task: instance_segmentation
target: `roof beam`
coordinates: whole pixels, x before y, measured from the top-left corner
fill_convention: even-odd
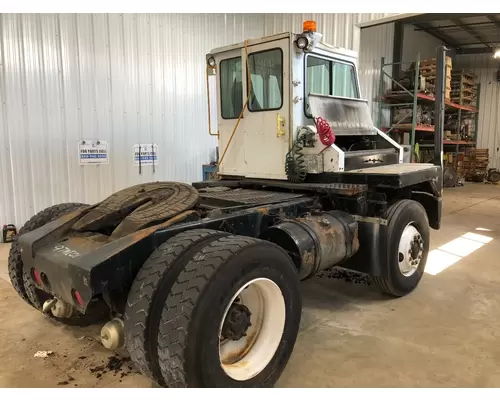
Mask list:
[[[500,24],[500,21],[493,20],[486,22],[465,23],[462,25],[467,26],[472,26],[479,27],[487,25],[488,26],[492,24],[492,23],[495,24],[495,22],[499,22],[497,23]],[[456,23],[451,25],[442,25],[434,26],[435,29],[440,29],[438,30],[451,28],[455,28],[457,27]],[[416,31],[420,31],[422,29],[415,29]],[[499,25],[496,26],[500,26],[500,25]]]
[[[500,21],[499,21],[493,17],[495,16],[493,15],[486,15],[486,17],[487,19],[498,27],[500,28]]]
[[[424,23],[419,23],[421,24],[414,24],[416,27],[434,37],[440,40],[446,44],[455,47],[459,46],[458,45],[454,39],[443,33]]]
[[[451,15],[455,18],[461,18],[474,17],[481,16],[481,14],[473,14],[469,13],[459,14],[452,14],[430,13],[426,13],[412,17],[410,17],[404,20],[405,23],[410,23],[414,24],[416,23],[420,24],[421,23],[425,23],[433,21],[449,21]]]
[[[493,54],[493,49],[488,47],[482,47],[478,48],[463,48],[457,49],[457,54],[459,55],[463,55],[482,54]]]
[[[464,25],[460,18],[455,18],[457,19],[452,19],[451,21],[460,27],[466,32],[473,37],[489,48],[491,48],[491,46],[486,42],[484,40],[475,29],[469,26]]]

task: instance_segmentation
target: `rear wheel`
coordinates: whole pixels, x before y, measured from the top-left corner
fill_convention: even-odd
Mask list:
[[[224,232],[205,229],[197,229],[178,234],[159,246],[151,255],[137,274],[128,296],[124,317],[126,340],[126,346],[130,356],[138,368],[147,376],[163,386],[165,385],[158,362],[157,345],[158,330],[162,311],[171,288],[182,269],[199,250],[211,242],[229,234]]]
[[[87,205],[79,203],[63,203],[46,208],[35,215],[24,224],[17,235],[12,242],[9,254],[8,265],[8,271],[11,283],[18,295],[31,305],[33,305],[29,298],[24,285],[24,268],[18,241],[18,237],[26,233],[42,227],[42,226],[78,209]]]
[[[426,212],[421,204],[412,200],[401,200],[390,207],[387,214],[388,226],[387,270],[385,276],[373,277],[373,281],[381,291],[397,297],[403,296],[414,290],[420,281],[423,275],[429,250],[430,233],[429,224]]]
[[[164,306],[159,327],[158,344],[159,365],[166,384],[170,387],[269,387],[273,386],[286,366],[296,341],[301,317],[301,300],[298,275],[294,263],[283,249],[271,243],[252,238],[229,236],[217,240],[205,246],[184,266],[170,292]]]

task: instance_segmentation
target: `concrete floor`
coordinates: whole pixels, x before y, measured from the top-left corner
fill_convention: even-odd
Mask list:
[[[468,184],[462,188],[445,190],[443,228],[439,231],[432,231],[431,248],[435,249],[468,232],[489,236],[491,241],[436,275],[426,274],[416,291],[402,299],[388,299],[371,287],[322,278],[313,279],[303,284],[304,306],[300,334],[292,357],[277,387],[498,387],[500,380],[500,280],[498,256],[495,250],[500,242],[500,187],[480,184]],[[104,349],[96,339],[99,327],[85,329],[65,327],[54,323],[24,303],[9,285],[6,271],[8,246],[0,245],[0,387],[44,387],[67,386],[92,387],[152,387],[151,382],[140,375],[126,362],[116,371],[109,371],[103,367],[112,353]],[[45,359],[32,357],[37,350],[50,350],[55,353]],[[479,227],[491,231],[476,231]]]

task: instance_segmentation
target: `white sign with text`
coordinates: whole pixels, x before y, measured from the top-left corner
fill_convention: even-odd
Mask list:
[[[134,166],[145,166],[154,165],[158,165],[158,144],[134,144]]]
[[[108,164],[109,160],[108,141],[90,140],[83,140],[78,142],[78,146],[79,162],[80,165],[95,165]]]

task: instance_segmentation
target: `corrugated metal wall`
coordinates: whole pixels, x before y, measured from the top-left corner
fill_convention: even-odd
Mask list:
[[[359,52],[359,28],[356,24],[394,15],[393,13],[364,13],[334,14],[305,13],[301,14],[264,14],[265,18],[265,35],[289,31],[296,32],[301,32],[303,20],[313,20],[317,22],[318,32],[323,33],[323,41],[330,44],[354,50]]]
[[[379,96],[381,65],[381,58],[384,57],[386,63],[392,62],[393,53],[394,31],[394,23],[361,29],[361,42],[359,54],[359,75],[362,97],[368,100],[372,113],[373,122],[378,125]],[[384,108],[382,114],[382,126],[388,126],[389,122],[390,112],[388,108]],[[384,77],[384,87],[388,88],[390,84],[390,78]],[[388,66],[385,71],[391,74],[391,70]]]
[[[416,60],[417,54],[420,54],[420,59],[423,60],[437,57],[436,56],[437,47],[443,44],[442,41],[422,31],[415,31],[415,27],[411,25],[404,25],[403,42],[403,49],[402,60],[406,62],[412,62]]]
[[[496,82],[496,74],[499,67],[498,60],[494,59],[491,55],[475,55],[467,56],[463,56],[457,56],[453,62],[453,68],[467,68],[473,70],[478,77],[478,81],[481,85],[479,103],[478,133],[477,144],[477,148],[489,148],[489,168],[500,168],[500,82]]]
[[[204,56],[212,48],[288,29],[300,31],[303,19],[315,18],[328,43],[358,50],[360,31],[354,24],[386,16],[391,14],[240,14],[236,15],[220,14],[138,14],[0,14],[0,223],[13,223],[20,226],[32,215],[48,205],[70,201],[92,203],[101,200],[114,191],[141,182],[156,180],[196,181],[201,179],[201,164],[208,162],[217,142],[207,134],[207,117],[205,91]],[[77,144],[82,139],[108,140],[110,147],[110,164],[98,166],[79,166]],[[141,175],[133,165],[133,144],[158,143],[160,163],[153,175],[152,167],[144,167]],[[371,86],[370,75],[365,74],[364,60],[360,66],[364,91]],[[371,59],[367,58],[366,65],[371,66]]]
[[[0,72],[0,141],[0,223],[14,222],[19,226],[32,215],[47,206],[61,202],[78,201],[89,203],[99,201],[114,191],[141,182],[156,180],[173,180],[189,182],[201,179],[201,164],[209,162],[217,141],[207,135],[207,116],[205,92],[205,55],[211,48],[263,35],[262,17],[258,15],[175,15],[119,14],[71,15],[2,14],[0,18],[1,67]],[[81,139],[109,140],[110,150],[110,165],[80,166],[77,155],[77,142]],[[133,164],[133,144],[158,143],[160,163],[153,175],[151,167],[143,167],[142,176]]]

